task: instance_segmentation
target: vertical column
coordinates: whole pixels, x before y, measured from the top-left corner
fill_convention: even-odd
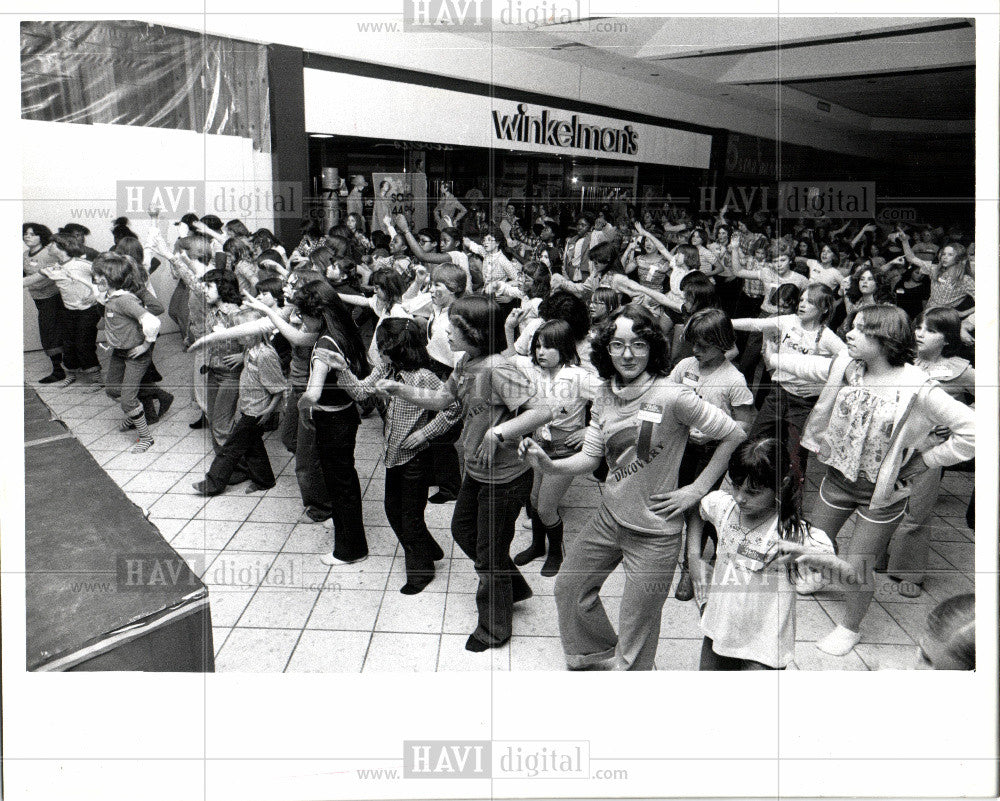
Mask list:
[[[305,126],[303,54],[301,49],[275,44],[268,47],[269,100],[272,137],[272,182],[294,183],[299,211],[303,211],[305,200],[310,191],[308,164],[308,141]],[[301,215],[291,215],[287,213],[283,216],[276,215],[275,232],[289,250],[299,243]],[[275,195],[278,196],[278,186],[274,185]]]

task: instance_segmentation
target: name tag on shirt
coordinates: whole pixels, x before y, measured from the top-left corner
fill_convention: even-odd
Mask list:
[[[642,405],[640,410],[637,415],[637,419],[643,422],[658,423],[662,420],[663,414],[663,407],[659,405],[646,403]]]
[[[682,383],[687,386],[693,389],[698,389],[699,377],[697,374],[687,371],[686,370],[682,378]]]

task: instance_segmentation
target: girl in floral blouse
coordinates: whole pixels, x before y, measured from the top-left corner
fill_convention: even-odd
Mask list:
[[[847,337],[847,351],[834,359],[784,352],[767,356],[772,366],[810,381],[821,380],[826,383],[804,429],[801,445],[816,453],[826,469],[814,506],[807,518],[813,527],[824,531],[833,539],[850,516],[857,510],[857,523],[843,557],[860,577],[859,585],[845,593],[845,609],[842,622],[816,645],[823,651],[838,656],[847,655],[861,639],[861,624],[873,597],[872,568],[905,515],[913,479],[925,471],[971,459],[975,450],[974,414],[968,407],[951,397],[926,372],[913,364],[915,354],[914,339],[906,313],[897,307],[878,303],[860,310]]]

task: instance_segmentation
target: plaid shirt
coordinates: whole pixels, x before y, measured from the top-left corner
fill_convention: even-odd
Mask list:
[[[281,369],[280,357],[271,345],[263,342],[246,349],[244,359],[244,367],[240,377],[238,408],[241,413],[248,416],[259,417],[266,409],[274,395],[283,393],[288,386]]]
[[[413,458],[427,446],[426,442],[446,432],[461,419],[461,406],[457,401],[442,411],[436,414],[396,397],[391,397],[385,413],[383,433],[385,444],[384,460],[386,469],[404,464]],[[355,400],[361,400],[373,394],[377,380],[391,377],[409,386],[434,390],[440,389],[444,383],[432,372],[424,367],[414,371],[396,371],[384,362],[380,362],[366,379],[359,379],[349,371],[338,372],[339,384]],[[410,434],[420,431],[426,443],[417,449],[404,449],[400,445]]]
[[[965,273],[956,281],[945,279],[943,269],[936,279],[931,281],[930,295],[926,308],[943,307],[957,307],[967,295],[975,300],[975,279]]]

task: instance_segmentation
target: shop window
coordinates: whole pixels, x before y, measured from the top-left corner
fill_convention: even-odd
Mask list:
[[[166,128],[250,138],[259,152],[271,152],[266,46],[135,22],[23,22],[21,30],[22,119],[87,124],[98,123]]]

